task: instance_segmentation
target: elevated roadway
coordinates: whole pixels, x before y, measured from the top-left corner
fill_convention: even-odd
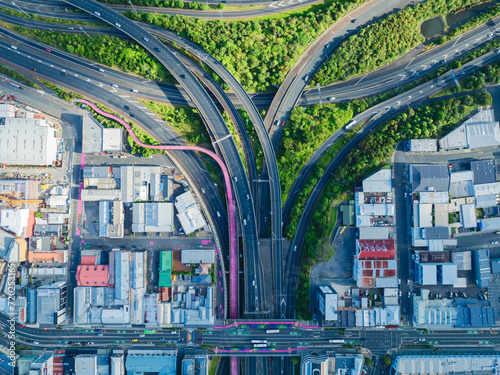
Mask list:
[[[119,29],[145,48],[163,64],[188,93],[206,124],[209,128],[217,143],[215,147],[221,152],[233,180],[233,185],[240,213],[242,227],[245,255],[253,257],[254,273],[262,272],[258,250],[258,239],[256,235],[256,225],[250,189],[242,163],[230,133],[215,105],[206,92],[192,74],[178,59],[174,54],[148,32],[132,21],[115,11],[95,1],[71,0],[63,0],[68,4],[93,15],[99,19]],[[230,266],[231,280],[230,284],[231,304],[231,317],[238,317],[238,238],[230,238],[231,257]],[[228,201],[228,212],[230,225],[236,225],[236,202]]]

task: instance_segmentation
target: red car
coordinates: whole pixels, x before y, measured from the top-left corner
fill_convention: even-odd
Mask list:
[[[20,324],[17,325],[21,328],[24,328],[24,325]]]
[[[285,121],[282,121],[281,126],[284,127],[285,123]]]
[[[31,71],[36,71],[36,68],[33,67],[29,69],[33,70]]]
[[[50,53],[51,51],[51,50],[47,48],[44,50]]]

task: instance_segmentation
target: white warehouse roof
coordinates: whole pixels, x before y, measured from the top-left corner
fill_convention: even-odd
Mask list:
[[[5,125],[0,125],[0,163],[20,165],[53,165],[57,157],[57,146],[56,129],[49,127],[45,120],[34,118],[5,118]]]

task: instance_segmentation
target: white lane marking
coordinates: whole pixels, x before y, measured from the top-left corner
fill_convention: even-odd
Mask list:
[[[400,81],[404,79],[405,77],[406,79],[406,75],[399,74],[397,75],[402,77],[400,80]]]
[[[103,87],[102,83],[98,82],[97,83],[99,87]]]
[[[84,79],[88,82],[90,82],[92,81],[88,78],[86,78]]]
[[[154,120],[160,122],[164,122],[162,121],[164,120],[160,119],[155,118]]]
[[[407,65],[406,65],[404,69],[407,69],[410,64],[412,63],[415,58],[415,56],[414,56]]]
[[[111,87],[111,89],[113,93],[117,92],[117,90],[113,87]]]
[[[131,97],[129,95],[119,95],[119,96],[124,98]]]
[[[461,34],[457,39],[453,45],[452,44],[452,48],[456,45],[462,36],[464,34]]]
[[[368,73],[365,75],[355,83],[355,85],[359,84],[366,76],[368,76],[369,73]]]
[[[141,103],[138,101],[134,101],[130,100],[130,102],[135,103]]]
[[[273,5],[275,4],[269,4],[269,7],[275,8],[277,7]]]

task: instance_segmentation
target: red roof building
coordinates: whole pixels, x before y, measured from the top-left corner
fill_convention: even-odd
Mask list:
[[[76,275],[77,285],[80,286],[109,287],[109,265],[83,265],[78,265]]]
[[[96,263],[96,256],[81,256],[81,264],[84,265],[95,265]]]
[[[356,254],[354,258],[354,277],[356,280],[357,286],[366,288],[377,287],[377,279],[386,278],[395,278],[397,275],[397,263],[395,259],[395,248],[393,239],[385,240],[357,240],[356,245]]]

